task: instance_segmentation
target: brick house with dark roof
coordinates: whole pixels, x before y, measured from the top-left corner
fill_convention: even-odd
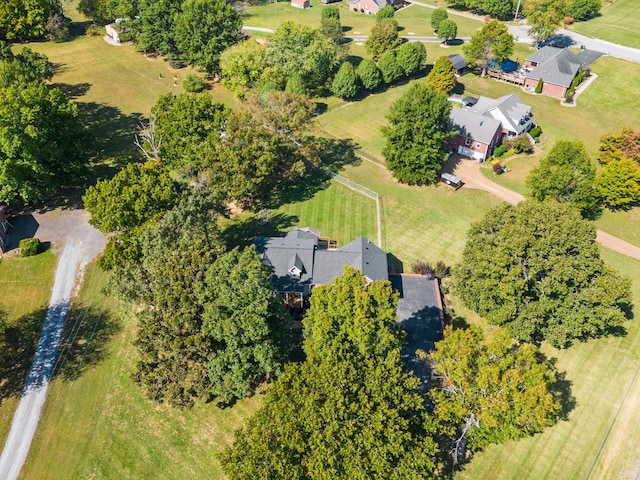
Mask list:
[[[466,108],[452,108],[450,114],[450,120],[457,134],[447,140],[448,147],[456,153],[483,162],[492,154],[494,149],[501,143],[502,137],[502,127],[501,122],[489,116],[485,116]]]
[[[578,72],[587,67],[600,56],[600,52],[584,50],[579,53],[573,53],[569,49],[550,46],[545,46],[525,59],[525,68],[530,70],[526,76],[524,87],[533,92],[541,78],[543,82],[542,93],[548,95],[559,98],[564,98]]]
[[[349,10],[355,11],[359,11],[368,14],[373,15],[377,14],[380,9],[386,6],[399,6],[405,3],[401,0],[349,0],[348,3]]]

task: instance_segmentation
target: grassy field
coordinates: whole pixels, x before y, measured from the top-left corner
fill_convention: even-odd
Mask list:
[[[594,37],[635,48],[640,48],[640,32],[637,27],[636,21],[640,16],[640,3],[636,0],[616,0],[611,3],[604,1],[600,16],[585,22],[577,22],[571,28],[577,32],[589,36]]]
[[[314,27],[319,27],[321,21],[320,16],[323,5],[320,0],[311,0],[311,8],[304,10],[292,7],[289,2],[268,3],[249,7],[243,12],[243,25],[276,29],[284,19],[291,20]],[[430,25],[431,14],[434,10],[416,5],[411,5],[396,12],[395,17],[399,23],[401,29],[399,33],[402,36],[409,36],[413,35],[434,37],[435,35]],[[341,22],[345,35],[368,35],[375,23],[375,16],[349,10],[347,1],[333,4],[340,9]],[[469,37],[482,27],[482,23],[462,16],[451,15],[451,19],[458,25],[458,37]]]
[[[65,362],[50,385],[49,393],[29,457],[20,477],[24,479],[131,479],[152,478],[175,479],[218,479],[223,477],[216,455],[231,440],[233,432],[260,404],[260,395],[240,402],[232,409],[220,410],[212,404],[198,404],[190,410],[182,411],[151,402],[144,397],[131,378],[135,356],[132,344],[135,328],[135,321],[120,318],[114,310],[114,303],[99,292],[107,276],[94,266],[88,269],[81,293],[74,302],[70,324],[80,315],[87,313],[79,336],[87,338],[88,343],[81,342],[81,354],[69,365]],[[97,323],[97,334],[89,335]]]
[[[55,256],[48,251],[29,258],[5,258],[0,261],[0,288],[2,292],[0,299],[0,308],[7,316],[7,334],[9,353],[6,359],[5,371],[3,373],[4,381],[0,383],[0,442],[3,443],[8,433],[13,416],[40,333],[51,293],[55,263]]]

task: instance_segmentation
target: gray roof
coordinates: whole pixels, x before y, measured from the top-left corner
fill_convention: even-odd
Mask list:
[[[544,46],[544,47],[536,51],[527,57],[526,56],[526,61],[536,62],[541,64],[549,60],[559,54],[559,52],[565,49],[551,46]]]
[[[442,339],[443,333],[440,305],[440,292],[437,279],[429,280],[423,275],[408,275],[389,275],[393,288],[399,292],[400,296],[397,307],[398,320],[402,329],[406,331],[406,342],[402,350],[403,357],[409,366],[419,378],[423,379],[423,387],[428,388],[430,377],[429,369],[424,362],[420,361],[416,353],[417,349],[430,353],[434,348],[434,343]]]
[[[555,53],[555,55],[551,56],[543,62],[540,60],[538,66],[529,73],[526,77],[536,80],[541,79],[546,83],[562,86],[569,88],[578,71],[583,65],[583,60],[576,54],[567,49],[562,49],[554,47],[545,47],[535,53],[539,53],[546,49],[554,49],[544,53],[544,57]],[[527,60],[531,60],[530,56]]]
[[[379,280],[388,280],[388,274],[387,254],[372,242],[366,238],[361,236],[337,250],[316,250],[312,284],[325,284],[332,283],[337,276],[342,275],[344,266],[349,265],[361,271],[367,279],[372,281]]]
[[[448,57],[452,63],[455,70],[460,70],[466,67],[467,65],[465,58],[458,54],[451,54],[453,55],[448,55]]]
[[[318,243],[318,235],[296,229],[281,237],[260,237],[256,239],[256,249],[261,255],[263,262],[271,265],[274,270],[274,284],[280,291],[298,291],[302,285],[311,283],[314,260],[314,253]],[[290,276],[289,271],[294,266],[301,270],[301,275],[299,279]]]
[[[473,111],[482,115],[490,115],[493,110],[499,110],[506,119],[509,125],[503,125],[503,128],[513,131],[519,134],[524,130],[524,123],[520,123],[524,118],[531,115],[531,106],[522,103],[516,94],[508,94],[497,99],[481,96],[476,104],[471,108]]]
[[[393,1],[381,0],[371,0],[380,8],[382,8],[388,5],[394,5]],[[357,3],[361,0],[349,0],[347,4],[352,5]]]
[[[497,131],[502,131],[501,122],[491,117],[481,115],[471,110],[460,108],[451,108],[450,118],[454,126],[454,128],[458,130],[460,135],[467,136],[473,140],[486,144],[490,144]]]

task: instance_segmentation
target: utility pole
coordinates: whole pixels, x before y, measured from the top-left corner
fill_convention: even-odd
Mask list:
[[[517,21],[517,19],[521,2],[521,0],[518,0],[518,2],[514,18],[514,21]]]

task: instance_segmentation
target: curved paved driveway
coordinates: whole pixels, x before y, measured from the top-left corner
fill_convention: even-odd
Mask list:
[[[64,324],[74,287],[79,283],[85,265],[93,259],[104,247],[106,239],[100,232],[88,225],[88,213],[81,210],[54,211],[43,214],[32,214],[38,225],[36,235],[41,241],[50,242],[57,249],[62,248],[56,271],[53,289],[41,336],[39,340],[33,362],[27,377],[18,408],[15,413],[9,434],[0,457],[0,480],[13,480],[17,478],[27,457],[45,400],[55,361]]]
[[[480,189],[488,192],[509,203],[514,205],[524,200],[525,196],[501,186],[485,177],[480,170],[480,164],[476,161],[465,159],[457,155],[453,155],[444,166],[442,170],[452,173],[462,179],[466,188]],[[596,241],[602,245],[614,251],[635,259],[640,261],[640,247],[632,244],[605,232],[601,230],[597,230],[596,237]]]

